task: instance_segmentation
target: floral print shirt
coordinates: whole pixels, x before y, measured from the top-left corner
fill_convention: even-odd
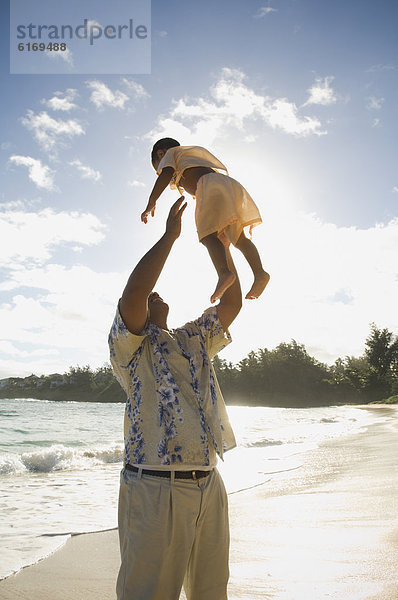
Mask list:
[[[222,459],[223,452],[237,445],[227,414],[223,398],[210,360],[231,341],[230,333],[223,330],[214,306],[204,312],[201,317],[174,330],[164,330],[151,323],[147,324],[141,335],[131,334],[125,325],[118,309],[109,335],[110,358],[114,373],[127,395],[124,423],[125,449],[124,463],[164,469],[174,469],[209,468],[215,466],[217,453]]]

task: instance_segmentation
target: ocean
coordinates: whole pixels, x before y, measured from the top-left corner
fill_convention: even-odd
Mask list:
[[[111,529],[117,527],[117,507],[119,476],[123,455],[123,404],[59,402],[30,399],[2,399],[0,403],[0,503],[2,518],[0,525],[0,579],[46,556],[64,543],[73,534]],[[233,495],[264,485],[273,494],[281,493],[282,489],[293,489],[299,478],[301,483],[307,474],[300,469],[305,455],[326,440],[358,433],[383,418],[378,413],[351,406],[335,406],[303,409],[252,407],[244,406],[244,397],[241,406],[227,407],[239,446],[225,455],[225,463],[219,462],[218,467],[224,479],[228,494]]]

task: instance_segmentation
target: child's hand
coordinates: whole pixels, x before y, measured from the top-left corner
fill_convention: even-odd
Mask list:
[[[147,219],[150,213],[153,218],[155,214],[156,202],[153,203],[149,202],[145,210],[141,215],[141,221],[146,224],[147,223]]]

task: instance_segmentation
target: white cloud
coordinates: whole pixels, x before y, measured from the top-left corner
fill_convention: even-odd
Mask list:
[[[184,125],[179,121],[173,118],[163,116],[158,119],[158,123],[156,127],[148,133],[145,137],[149,138],[152,142],[161,138],[170,136],[170,131],[172,131],[174,139],[182,140],[192,138],[193,132],[190,128]],[[214,129],[206,138],[196,136],[197,143],[200,144],[205,145],[206,142],[209,143],[215,138],[217,133]]]
[[[299,117],[297,108],[295,104],[283,98],[274,101],[268,111],[267,119],[270,125],[274,128],[279,128],[288,133],[298,136],[306,136],[312,134],[322,135],[327,132],[319,130],[320,124],[318,120],[311,117]]]
[[[0,211],[14,210],[17,209],[24,209],[25,207],[25,202],[21,200],[12,200],[14,201],[9,201],[1,203],[0,204]]]
[[[251,134],[244,137],[244,141],[247,143],[253,143],[257,140],[257,136]]]
[[[107,338],[115,310],[117,299],[126,281],[127,273],[98,273],[85,266],[74,266],[70,268],[57,264],[49,264],[40,268],[23,268],[11,273],[8,283],[9,289],[17,291],[8,303],[1,306],[0,317],[0,326],[6,346],[0,348],[8,356],[20,359],[4,361],[3,370],[0,376],[36,374],[67,371],[70,365],[90,363],[94,367],[99,366],[109,359],[107,344]],[[17,292],[21,288],[33,288],[36,292],[36,297],[23,295],[27,292]],[[59,353],[58,360],[51,356]],[[29,357],[25,354],[29,347]]]
[[[58,144],[64,144],[66,140],[84,134],[84,130],[78,121],[71,119],[65,121],[51,117],[48,113],[44,111],[36,115],[32,110],[27,110],[27,116],[21,119],[22,123],[28,130],[32,131],[35,138],[44,150],[49,152],[56,151]]]
[[[239,70],[224,68],[220,78],[210,90],[210,98],[198,98],[192,101],[186,98],[182,98],[175,102],[168,115],[160,117],[156,128],[149,133],[147,137],[154,139],[167,136],[171,130],[176,138],[194,137],[198,143],[209,144],[229,125],[244,131],[247,121],[261,121],[271,127],[296,136],[321,135],[327,133],[322,130],[320,121],[316,118],[307,116],[300,116],[299,111],[295,103],[283,98],[274,99],[259,94],[245,84],[245,75]]]
[[[38,212],[8,211],[0,212],[0,266],[7,268],[13,267],[19,269],[22,264],[43,264],[50,259],[54,248],[76,243],[88,246],[97,244],[104,239],[104,227],[97,217],[89,213],[71,212],[56,212],[48,207]],[[5,290],[3,282],[0,288]]]
[[[372,127],[374,128],[379,126],[381,121],[380,120],[379,118],[375,118],[374,120],[373,118]]]
[[[61,60],[67,63],[69,67],[73,67],[74,65],[73,54],[68,47],[63,51],[54,51],[46,50],[44,54],[51,60]]]
[[[122,77],[122,82],[133,95],[134,99],[143,99],[148,98],[151,96],[150,95],[145,89],[142,85],[131,79],[123,78]]]
[[[86,165],[83,165],[79,159],[76,159],[68,163],[72,166],[76,167],[80,173],[83,179],[89,179],[95,181],[101,180],[102,176],[100,172]]]
[[[0,340],[0,352],[8,355],[9,356],[14,356],[20,358],[28,358],[40,356],[57,355],[60,353],[55,349],[37,349],[29,351],[18,349],[13,343],[6,340]]]
[[[99,274],[84,266],[67,267],[48,263],[55,251],[67,247],[71,252],[100,243],[104,238],[104,226],[95,215],[79,212],[57,212],[49,208],[35,212],[25,212],[16,204],[12,210],[1,210],[0,215],[0,263],[3,273],[0,292],[14,295],[0,306],[0,328],[3,341],[0,345],[0,352],[4,355],[0,376],[37,374],[68,370],[69,365],[90,363],[98,366],[108,359],[106,339],[117,297],[122,289],[121,275]],[[127,273],[122,278],[126,281]]]
[[[367,102],[366,107],[369,110],[380,110],[384,102],[384,98],[371,96],[367,98]]]
[[[16,165],[20,166],[24,166],[28,168],[28,174],[29,178],[37,187],[51,191],[55,189],[54,182],[54,171],[50,169],[47,165],[43,165],[41,161],[30,156],[12,155],[9,160]]]
[[[53,97],[47,100],[43,98],[42,103],[52,110],[57,111],[69,111],[78,107],[74,102],[77,95],[77,89],[68,88],[65,92],[56,91]]]
[[[129,98],[126,94],[118,90],[114,92],[102,82],[97,80],[96,80],[86,82],[87,86],[92,90],[90,97],[90,101],[93,102],[98,109],[102,109],[107,106],[114,108],[124,109],[127,102],[128,102]]]
[[[103,27],[98,21],[94,20],[88,20],[87,23],[87,27],[88,31],[91,31],[94,27],[98,28],[103,29]]]
[[[334,104],[337,100],[335,93],[333,89],[330,84],[334,80],[334,76],[328,76],[324,78],[316,78],[315,83],[307,90],[310,95],[308,99],[303,106],[314,104],[317,105],[327,105]]]
[[[253,16],[256,18],[262,18],[267,15],[273,12],[277,12],[277,9],[274,8],[269,6],[265,6],[267,7],[263,7],[259,8],[258,12]]]
[[[392,191],[395,193],[398,193],[398,186],[394,186]]]
[[[371,66],[368,70],[367,68],[367,72],[372,72],[370,73],[389,71],[394,70],[396,69],[395,65],[389,64],[378,64]]]
[[[128,186],[133,187],[142,187],[140,188],[146,187],[146,184],[142,182],[137,180],[132,180],[134,181],[128,181]]]

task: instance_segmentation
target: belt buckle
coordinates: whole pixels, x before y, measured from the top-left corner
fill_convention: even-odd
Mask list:
[[[196,475],[196,471],[192,471],[192,477],[195,482],[197,479]]]

